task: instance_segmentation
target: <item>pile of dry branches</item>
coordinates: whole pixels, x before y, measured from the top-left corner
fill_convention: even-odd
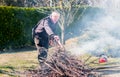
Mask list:
[[[29,72],[27,72],[26,76],[29,77],[96,77],[94,76],[90,76],[92,75],[90,74],[95,75],[91,73],[93,71],[89,69],[88,68],[88,67],[84,65],[84,63],[80,60],[76,59],[72,56],[71,56],[65,52],[56,52],[51,56],[50,60],[46,61],[44,64],[43,66],[42,64],[42,69],[36,70],[29,70]]]

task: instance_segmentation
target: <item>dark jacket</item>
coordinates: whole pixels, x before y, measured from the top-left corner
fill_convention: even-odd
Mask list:
[[[58,26],[57,25],[53,23],[49,16],[43,19],[38,22],[38,25],[35,30],[35,38],[38,38],[39,40],[39,44],[37,45],[44,47],[48,49],[49,45],[49,40],[50,40],[55,36],[53,35],[57,35],[58,30],[57,32],[58,28],[57,30]]]
[[[51,36],[52,35],[56,35],[56,29],[57,31],[56,27],[57,28],[56,26],[52,21],[49,16],[45,18],[41,20],[41,21],[37,27],[35,31],[35,33],[39,35],[39,37],[43,38],[47,38]]]

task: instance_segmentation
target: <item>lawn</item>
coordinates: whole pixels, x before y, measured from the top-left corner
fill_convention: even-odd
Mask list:
[[[15,53],[15,49],[13,52],[9,53],[4,53],[0,54],[0,77],[19,77],[20,75],[20,73],[27,71],[25,70],[33,69],[37,68],[39,64],[38,65],[37,57],[37,53],[36,49],[31,49],[31,50],[29,49],[28,51],[28,49],[24,51],[25,50],[20,49],[22,50],[20,50],[16,52]],[[108,58],[108,62],[107,63],[103,63],[99,64],[98,61],[98,57],[92,56],[90,54],[87,54],[80,56],[77,58],[84,60],[82,61],[86,61],[85,63],[89,65],[90,67],[94,67],[99,65],[100,66],[108,65],[112,63],[115,64],[113,63],[119,62],[120,59],[112,58]],[[88,64],[93,61],[94,61],[95,59],[95,63]],[[91,57],[88,61],[87,58],[89,58],[90,55]]]
[[[20,72],[18,71],[23,72],[24,72],[25,70],[32,69],[36,68],[38,66],[37,55],[37,51],[36,50],[33,50],[29,51],[25,51],[19,52],[5,53],[0,54],[0,77],[17,77],[15,76],[19,77],[14,73],[16,72]]]

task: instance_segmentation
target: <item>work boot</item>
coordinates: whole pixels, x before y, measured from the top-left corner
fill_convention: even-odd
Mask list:
[[[47,49],[46,49],[42,47],[42,48],[39,49],[38,57],[38,61],[39,61],[41,67],[43,65],[47,58]]]

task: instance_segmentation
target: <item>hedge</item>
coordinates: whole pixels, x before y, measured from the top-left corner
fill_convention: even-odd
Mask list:
[[[21,47],[20,48],[25,46],[29,46],[33,44],[33,40],[31,36],[31,30],[33,26],[35,26],[38,21],[42,18],[46,16],[47,16],[48,12],[51,12],[49,11],[54,9],[52,8],[45,8],[45,7],[37,9],[38,8],[28,8],[12,7],[4,6],[0,6],[0,50],[11,48],[17,48]],[[72,33],[73,35],[77,35],[78,32],[79,34],[82,32],[80,32],[83,27],[82,25],[83,25],[82,22],[80,22],[78,23],[78,21],[82,21],[82,18],[86,18],[88,20],[89,18],[93,18],[89,20],[93,20],[96,19],[96,15],[98,17],[102,15],[99,15],[102,10],[98,8],[88,7],[87,8],[84,13],[81,17],[81,20],[78,20],[76,21],[77,18],[82,12],[84,8],[85,7],[81,7],[75,17],[76,17],[74,20],[74,23],[73,23],[69,26],[65,32],[66,35],[65,36],[69,38],[73,37],[75,37],[67,33]],[[80,23],[82,24],[78,24]]]
[[[39,20],[47,15],[45,12],[46,12],[46,9],[42,9],[28,8],[12,7],[5,6],[1,6],[0,9],[0,50],[2,50],[6,48],[15,48],[31,45],[32,43],[31,30],[32,28]]]

